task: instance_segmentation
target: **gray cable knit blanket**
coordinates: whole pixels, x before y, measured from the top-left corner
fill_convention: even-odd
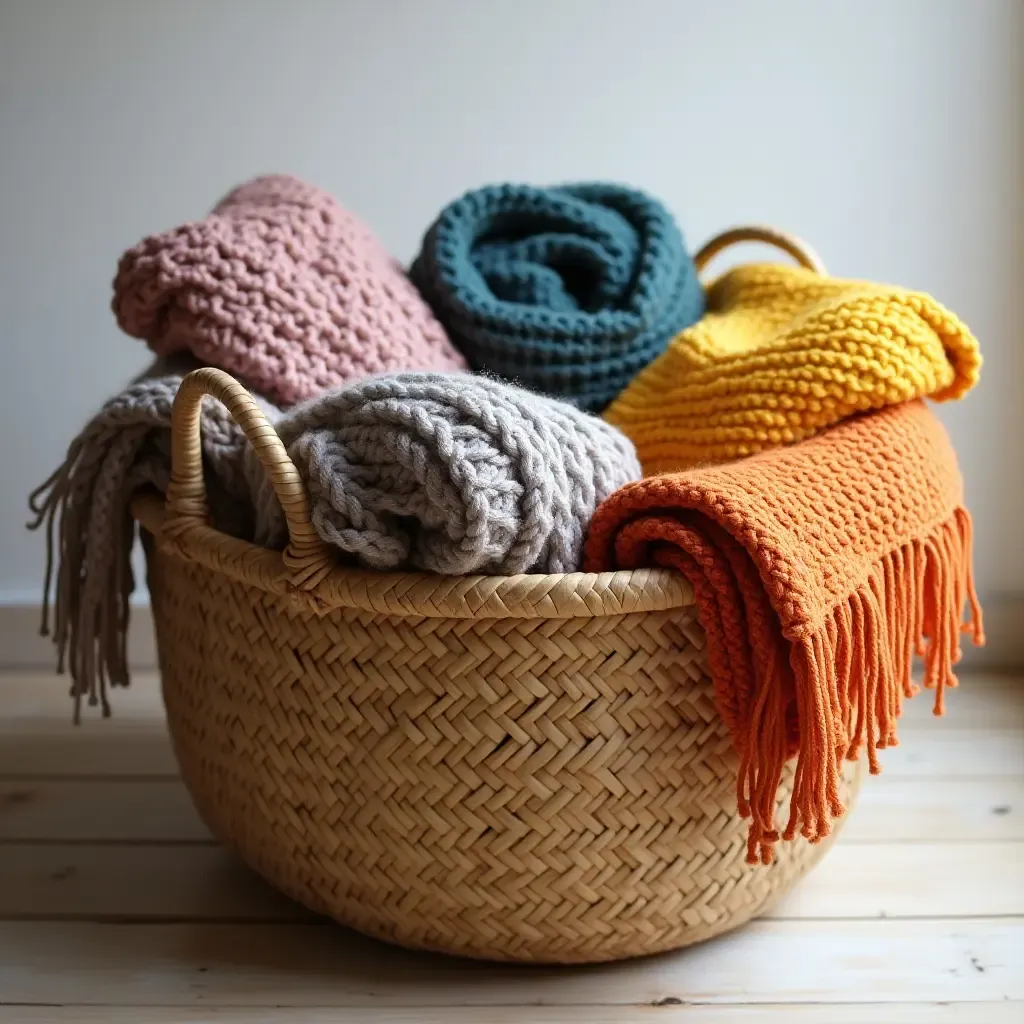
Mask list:
[[[307,486],[315,529],[328,543],[355,556],[362,565],[379,570],[414,568],[450,575],[477,573],[500,575],[534,572],[562,573],[579,570],[586,528],[597,505],[621,485],[642,475],[632,442],[608,424],[569,405],[485,377],[451,373],[409,372],[366,379],[292,408],[277,424],[278,431]],[[257,542],[275,546],[284,539],[284,521],[252,453],[247,459],[252,491],[257,497]]]
[[[409,372],[371,377],[299,404],[283,414],[257,397],[284,442],[307,486],[314,526],[321,537],[357,564],[379,570],[418,569],[452,575],[574,571],[580,569],[585,533],[597,504],[619,487],[642,476],[632,442],[610,425],[565,403],[480,376],[456,373]],[[62,466],[30,496],[35,528],[45,526],[47,549],[43,632],[47,632],[50,591],[54,596],[53,634],[61,667],[69,666],[76,694],[108,709],[105,686],[127,684],[126,641],[134,527],[128,510],[133,493],[146,484],[165,491],[169,480],[171,406],[184,372],[193,367],[159,360],[149,371],[108,402],[72,443]],[[203,451],[211,518],[217,530],[280,549],[287,539],[282,511],[257,461],[221,403],[205,398],[202,407]]]

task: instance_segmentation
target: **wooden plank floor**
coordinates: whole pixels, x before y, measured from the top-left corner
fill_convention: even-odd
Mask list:
[[[949,697],[947,718],[933,719],[928,694],[910,702],[901,729],[902,746],[883,754],[884,774],[866,781],[859,803],[834,848],[812,874],[763,919],[709,944],[644,961],[586,969],[513,968],[416,955],[372,942],[313,917],[266,886],[215,844],[196,815],[177,775],[165,731],[156,679],[139,676],[128,691],[116,691],[115,718],[72,726],[64,679],[0,675],[0,1022],[337,1022],[456,1024],[479,1022],[755,1024],[780,1020],[800,1024],[994,1024],[1024,1021],[1024,678],[971,676]]]

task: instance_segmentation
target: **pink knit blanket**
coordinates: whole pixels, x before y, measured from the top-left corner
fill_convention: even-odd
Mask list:
[[[225,369],[282,408],[374,373],[407,370],[459,370],[467,365],[414,286],[366,225],[322,190],[287,176],[263,176],[238,187],[219,202],[208,217],[145,239],[122,256],[114,283],[113,309],[120,327],[164,357],[187,349],[202,362]]]

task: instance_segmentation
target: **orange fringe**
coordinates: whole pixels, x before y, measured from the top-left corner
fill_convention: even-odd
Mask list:
[[[742,751],[737,795],[740,813],[750,819],[747,862],[770,864],[780,834],[775,821],[776,798],[785,762],[796,752],[795,778],[788,819],[780,838],[790,841],[799,833],[814,844],[831,834],[833,820],[846,812],[837,792],[843,760],[856,760],[866,745],[870,774],[881,773],[878,751],[898,745],[896,726],[905,700],[919,691],[912,681],[913,657],[924,657],[923,686],[935,691],[934,715],[945,714],[945,688],[958,685],[952,667],[961,659],[960,632],[970,633],[975,646],[984,643],[982,611],[975,590],[972,567],[972,522],[966,509],[960,508],[926,537],[889,553],[845,603],[835,608],[821,630],[791,639],[789,666],[779,665],[777,656],[758,669],[753,698],[754,711]],[[792,675],[800,734],[794,737],[786,713],[787,689],[778,682],[788,668]],[[965,602],[969,615],[961,625]]]

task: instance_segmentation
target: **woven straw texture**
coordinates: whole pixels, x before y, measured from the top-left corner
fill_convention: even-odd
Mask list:
[[[609,961],[685,946],[735,928],[770,905],[816,863],[830,843],[785,842],[770,867],[745,864],[747,824],[736,813],[737,757],[715,704],[690,586],[680,574],[664,570],[501,577],[448,577],[341,569],[316,539],[298,473],[248,393],[219,370],[202,369],[186,376],[175,402],[169,497],[142,495],[132,509],[143,528],[165,703],[174,750],[193,801],[211,831],[272,884],[303,904],[367,934],[405,946],[487,959],[567,963]],[[221,399],[246,432],[284,507],[291,541],[284,552],[266,550],[216,532],[205,524],[199,408],[204,393]],[[851,807],[860,778],[852,765],[840,796]],[[778,799],[788,803],[792,780],[787,772]]]
[[[736,760],[725,725],[717,713],[692,606],[629,613],[547,617],[396,615],[348,606],[330,610],[235,579],[244,551],[221,556],[236,572],[221,572],[149,543],[149,568],[166,707],[175,751],[194,803],[213,832],[270,882],[303,904],[370,935],[404,945],[484,958],[558,962],[604,961],[657,952],[704,940],[746,922],[794,884],[828,847],[799,841],[782,845],[770,868],[746,865],[746,827],[735,810]],[[398,604],[404,601],[402,581],[388,576]],[[659,590],[654,573],[639,583]]]

